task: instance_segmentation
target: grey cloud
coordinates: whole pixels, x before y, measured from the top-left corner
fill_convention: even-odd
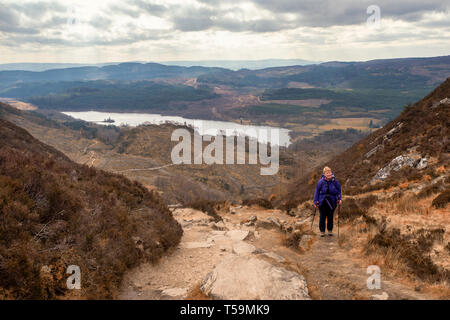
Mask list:
[[[99,31],[99,34],[108,35],[87,41],[80,39],[73,41],[63,40],[64,32],[56,32],[58,26],[67,23],[67,12],[68,8],[56,3],[41,3],[35,2],[22,4],[0,5],[0,30],[8,40],[8,45],[17,45],[27,42],[51,45],[79,46],[98,45],[122,45],[146,40],[169,39],[176,31],[187,32],[210,30],[226,30],[232,32],[250,32],[257,33],[274,32],[301,27],[324,27],[360,24],[365,22],[368,16],[366,12],[367,7],[374,3],[381,7],[381,18],[391,17],[412,22],[415,26],[432,29],[449,27],[449,21],[438,20],[432,21],[424,20],[423,15],[428,12],[446,11],[449,15],[449,0],[430,0],[426,2],[417,0],[394,1],[382,0],[363,0],[355,3],[349,0],[301,0],[229,0],[226,7],[221,0],[196,0],[201,6],[192,6],[187,4],[165,5],[157,4],[149,0],[127,0],[107,7],[107,11],[99,15],[88,23]],[[173,24],[172,30],[159,31],[138,29],[138,27],[126,27],[128,36],[118,36],[106,33],[116,20],[125,18],[117,15],[125,15],[134,19],[147,15],[160,17]],[[264,19],[246,20],[239,18],[242,10],[238,5],[244,2],[252,2],[259,8],[269,12]],[[22,19],[29,22],[25,25],[21,24],[21,18],[40,17],[42,19]],[[313,34],[320,32],[333,32],[333,29],[316,29]],[[37,35],[40,31],[47,31],[46,34],[51,34],[50,38]],[[287,13],[291,14],[287,20]]]
[[[108,9],[108,10],[111,14],[115,14],[117,13],[132,17],[133,18],[138,18],[142,13],[138,8],[126,6],[124,5],[111,5]]]
[[[2,45],[12,47],[17,47],[23,44],[35,43],[49,45],[65,45],[70,44],[70,42],[61,38],[55,38],[39,36],[40,35],[36,36],[20,35],[22,36],[9,37],[3,40],[2,41]]]
[[[210,29],[220,29],[235,32],[247,31],[256,32],[273,32],[300,27],[322,27],[352,25],[365,23],[368,17],[367,8],[374,3],[380,7],[381,13],[381,18],[388,17],[413,22],[420,21],[425,13],[432,12],[444,12],[450,8],[447,0],[432,0],[425,2],[421,0],[394,1],[388,0],[364,0],[357,2],[346,0],[305,0],[301,1],[295,0],[248,0],[257,6],[270,12],[272,16],[263,20],[249,21],[226,18],[226,13],[234,9],[222,9],[220,0],[196,0],[207,7],[193,8],[180,6],[176,8],[168,8],[164,13],[165,18],[173,22],[175,29],[182,31],[198,31]],[[286,20],[285,14],[289,14],[296,16],[294,21]],[[239,5],[244,0],[232,0],[229,4]]]
[[[63,6],[56,2],[27,2],[20,4],[15,4],[11,5],[11,8],[31,18],[38,19],[42,18],[48,11],[53,13],[58,12],[63,12],[67,11],[67,7]]]
[[[293,27],[290,23],[286,23],[277,19],[270,20],[266,19],[263,19],[251,21],[236,21],[229,19],[222,19],[217,22],[215,26],[220,29],[238,32],[249,31],[258,33],[273,32],[279,31]]]
[[[425,13],[434,12],[444,12],[450,9],[450,2],[446,0],[431,0],[425,1],[411,0],[406,1],[383,1],[383,3],[379,5],[383,14],[386,16],[408,21],[416,21],[420,19]]]
[[[6,25],[0,23],[0,31],[3,32],[7,33],[26,34],[38,34],[40,33],[39,29],[30,28],[18,27],[14,26]]]
[[[24,27],[20,26],[20,18],[18,14],[13,10],[5,6],[0,4],[0,32],[10,33],[29,34],[35,34],[40,32],[33,28]]]
[[[179,8],[174,15],[169,18],[173,23],[175,29],[182,31],[199,31],[208,29],[215,25],[213,20],[216,14],[213,10],[202,8],[194,8],[190,7],[188,8]]]
[[[59,12],[67,10],[57,3],[43,3],[31,2],[33,3],[12,4],[7,6],[0,4],[0,31],[5,33],[24,34],[39,34],[43,29],[55,27],[65,23],[66,19],[59,16],[55,15],[45,20],[42,20],[44,16],[47,12]],[[27,25],[23,25],[21,19],[21,14],[33,19],[29,21]]]
[[[165,6],[157,4],[152,3],[151,1],[139,0],[134,0],[129,3],[131,4],[146,12],[148,14],[156,16],[161,16],[165,13],[167,12],[168,8]]]
[[[58,16],[54,16],[49,19],[38,24],[40,29],[49,29],[59,27],[63,25],[67,24],[67,19],[66,17]]]
[[[85,39],[81,38],[77,39],[66,39],[58,37],[31,36],[25,35],[10,37],[2,41],[2,45],[13,47],[20,46],[24,44],[35,44],[56,46],[73,47],[96,46],[103,46],[126,45],[135,43],[141,41],[150,40],[169,39],[173,36],[166,31],[168,30],[140,30],[139,33],[133,33],[127,36],[119,37],[108,40],[101,36],[96,37],[92,39]]]
[[[113,23],[114,22],[110,19],[102,16],[96,16],[94,19],[89,22],[90,25],[97,29],[105,30],[106,29],[110,27]]]
[[[150,0],[130,0],[127,4],[115,9],[131,16],[138,16],[143,13],[161,17],[173,23],[173,29],[184,32],[210,30],[208,29],[227,30],[233,32],[273,32],[300,27],[322,27],[350,25],[365,23],[368,17],[367,7],[375,3],[381,8],[381,18],[390,17],[412,22],[420,21],[425,13],[448,10],[449,5],[447,0],[432,0],[425,2],[421,0],[394,1],[388,0],[364,0],[357,2],[346,0],[324,0],[320,1],[314,0],[233,0],[227,1],[227,5],[232,4],[233,8],[224,9],[221,5],[224,1],[218,0],[196,0],[204,7],[193,7],[189,5],[168,5],[164,6],[154,3]],[[261,9],[265,9],[271,13],[270,17],[260,20],[247,21],[236,18],[230,18],[225,15],[231,11],[240,11],[239,4],[250,1]],[[294,21],[287,20],[285,14],[295,15]]]
[[[385,43],[394,42],[413,42],[419,40],[437,40],[442,39],[441,35],[437,35],[430,33],[426,31],[422,31],[420,32],[413,32],[415,33],[407,32],[398,32],[391,34],[377,34],[366,36],[359,38],[358,37],[352,40],[354,42],[368,43],[371,42],[381,42]]]
[[[450,29],[450,19],[443,19],[445,20],[440,20],[426,21],[418,23],[418,25],[429,28],[445,28]]]
[[[160,17],[164,15],[168,11],[168,7],[161,5],[152,3],[151,1],[139,0],[131,0],[129,1],[125,1],[120,4],[114,4],[109,6],[108,10],[112,13],[117,13],[132,17],[133,18],[137,18],[144,14],[156,16]]]
[[[229,12],[239,13],[240,9],[236,8],[228,9],[224,10],[216,8],[186,8],[180,7],[168,18],[174,23],[174,28],[180,31],[199,31],[211,29],[224,30],[235,32],[241,32],[248,31],[260,33],[265,32],[273,32],[294,27],[291,23],[283,21],[278,15],[274,15],[272,19],[245,20],[233,19],[226,16]]]
[[[279,0],[275,1],[269,0],[250,0],[260,7],[276,13],[291,13],[299,15],[298,23],[302,26],[323,27],[338,25],[344,25],[359,24],[365,22],[368,16],[366,10],[368,6],[374,4],[380,6],[382,18],[387,17],[408,21],[418,21],[426,12],[442,12],[448,10],[450,5],[447,0],[432,0],[428,1],[418,0],[394,1],[386,0],[363,0],[358,2],[347,0],[325,0],[321,1],[307,0],[300,1],[290,0]]]
[[[18,24],[19,18],[16,12],[15,12],[9,8],[1,4],[0,5],[0,22],[3,24],[9,24],[11,25]]]
[[[210,29],[227,30],[233,32],[241,32],[245,31],[260,32],[273,32],[293,27],[292,23],[287,23],[276,14],[274,14],[273,19],[267,19],[246,21],[225,17],[227,13],[241,11],[240,7],[235,7],[226,9],[222,9],[217,5],[221,2],[217,0],[197,0],[208,5],[207,7],[194,7],[190,5],[178,5],[164,6],[152,3],[151,1],[139,0],[131,0],[120,6],[111,6],[109,9],[113,12],[124,14],[134,17],[138,17],[143,13],[164,18],[172,23],[175,30],[184,32],[201,31]],[[238,4],[242,0],[233,0],[226,3],[233,3]]]

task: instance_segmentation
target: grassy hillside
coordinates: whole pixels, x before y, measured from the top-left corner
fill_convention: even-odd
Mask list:
[[[351,90],[325,89],[315,88],[306,89],[296,88],[283,88],[281,89],[273,89],[265,90],[261,97],[261,101],[280,100],[293,100],[316,99],[322,99],[331,101],[320,106],[320,110],[326,110],[331,113],[335,117],[339,117],[339,109],[344,109],[363,112],[379,110],[383,110],[383,116],[396,116],[405,105],[417,100],[428,92],[426,89],[416,89],[413,91],[401,92],[390,89],[373,89],[367,90],[363,89]],[[310,108],[303,108],[299,107],[298,110],[304,110],[315,111]]]
[[[436,177],[436,169],[442,167],[447,169],[450,159],[450,106],[446,99],[450,96],[450,79],[448,79],[420,101],[404,110],[402,114],[382,128],[356,143],[350,148],[323,164],[332,167],[342,184],[345,192],[355,193],[387,187],[428,175]],[[321,174],[321,166],[295,183],[287,200],[292,205],[311,198],[313,194],[316,180]],[[373,179],[381,169],[387,167],[396,157],[404,155],[414,160],[413,166],[405,165],[398,170],[391,170],[385,179]],[[421,159],[426,159],[427,166],[422,169],[415,169]]]
[[[46,113],[52,120],[37,112],[23,112],[0,102],[0,118],[10,121],[26,129],[36,138],[58,149],[78,163],[86,164],[112,172],[119,172],[129,178],[140,182],[147,188],[157,190],[167,204],[188,203],[197,199],[214,200],[238,200],[245,197],[259,197],[269,195],[272,187],[278,180],[277,176],[260,176],[260,165],[172,165],[171,152],[173,148],[179,142],[171,142],[171,132],[181,127],[172,124],[158,125],[144,125],[137,127],[122,127],[98,125],[73,119],[52,111]],[[148,168],[160,168],[160,169],[144,170]],[[210,142],[204,142],[205,148]]]
[[[344,152],[340,153],[297,178],[295,182],[287,186],[282,205],[284,209],[295,212],[303,216],[311,216],[314,210],[311,204],[316,184],[322,173],[322,168],[326,165],[331,167],[342,186],[343,196],[343,203],[335,215],[340,220],[341,234],[338,242],[340,247],[355,254],[368,265],[378,265],[384,274],[389,274],[415,287],[416,292],[424,290],[438,293],[441,299],[448,299],[450,295],[449,281],[450,277],[450,218],[449,214],[450,202],[450,77],[424,98],[406,109],[396,118],[385,126],[359,141]],[[325,149],[334,139],[319,142]]]
[[[29,133],[7,121],[0,120],[0,299],[18,299],[93,298],[98,299],[114,297],[124,272],[144,260],[156,261],[167,249],[178,244],[182,230],[158,195],[149,191],[137,182],[132,182],[123,176],[106,172],[72,162],[63,154],[33,138]],[[66,268],[70,265],[78,265],[81,269],[82,279],[81,290],[70,291],[66,287]]]

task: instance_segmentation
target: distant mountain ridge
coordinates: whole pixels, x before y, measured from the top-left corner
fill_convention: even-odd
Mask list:
[[[120,62],[115,63],[113,62],[111,63],[103,63],[95,64],[85,63],[87,64],[79,63],[10,63],[0,64],[0,71],[29,71],[38,72],[56,69],[64,69],[68,68],[92,66],[97,67],[101,67],[109,65],[116,65]]]
[[[19,83],[49,81],[53,82],[60,81],[118,80],[147,80],[161,78],[186,77],[199,77],[198,82],[226,84],[237,86],[263,86],[271,88],[282,87],[287,87],[290,82],[305,82],[311,85],[324,87],[328,86],[351,87],[355,85],[360,87],[365,84],[359,82],[369,77],[374,77],[376,81],[392,78],[398,80],[399,74],[409,75],[405,80],[425,81],[427,85],[434,86],[443,81],[450,72],[450,56],[440,56],[442,57],[380,59],[361,62],[345,62],[333,61],[316,64],[301,60],[262,60],[224,61],[220,60],[204,61],[177,61],[161,63],[152,63],[129,62],[100,66],[89,66],[85,65],[39,71],[32,71],[14,70],[0,71],[0,89]],[[229,68],[212,66],[229,63]],[[282,66],[263,67],[271,64],[285,64]],[[389,77],[384,77],[376,72],[386,73]],[[241,69],[237,71],[229,70],[234,68]],[[196,62],[205,66],[196,65]],[[185,66],[175,65],[178,63]],[[249,64],[246,68],[245,63]]]
[[[0,232],[2,236],[0,242],[0,299],[49,299],[74,298],[109,299],[113,298],[125,271],[143,261],[155,261],[171,247],[178,245],[183,231],[161,198],[141,185],[122,176],[75,163],[62,153],[32,137],[28,132],[8,121],[0,119]],[[69,290],[66,285],[66,270],[69,265],[79,266],[82,273],[82,286],[80,290]],[[0,103],[0,112],[13,112],[12,108]]]
[[[13,98],[34,104],[37,108],[72,111],[81,110],[112,110],[124,112],[138,112],[147,111],[192,117],[226,119],[246,119],[263,123],[269,119],[277,122],[282,126],[286,123],[306,123],[312,120],[323,121],[333,118],[368,118],[384,123],[396,117],[406,105],[418,100],[447,78],[450,73],[450,56],[424,58],[385,59],[362,62],[343,62],[333,61],[315,65],[276,67],[257,70],[242,69],[237,71],[222,68],[169,66],[156,63],[141,63],[133,62],[101,67],[82,67],[50,70],[41,72],[17,71],[0,71],[0,97]],[[310,103],[319,104],[311,109]]]
[[[328,87],[362,89],[384,89],[388,90],[417,88],[434,87],[446,79],[450,73],[450,56],[440,56],[442,57],[419,58],[384,59],[361,62],[341,62],[337,61],[327,62],[315,65],[279,67],[256,70],[242,70],[236,71],[224,70],[199,76],[198,83],[227,85],[239,87],[283,88],[298,84],[324,88]]]
[[[222,70],[222,68],[190,67],[168,66],[156,63],[123,63],[116,65],[111,65],[100,67],[91,66],[83,67],[77,67],[62,69],[55,69],[38,72],[14,70],[16,71],[0,71],[0,89],[19,83],[34,82],[42,82],[49,81],[53,82],[62,81],[78,81],[101,80],[145,80],[161,78],[169,78],[184,77],[188,78],[195,77],[210,72],[216,72]]]
[[[299,59],[264,59],[262,60],[186,60],[164,61],[150,61],[146,62],[142,61],[129,61],[125,63],[139,63],[144,64],[152,62],[169,66],[192,67],[190,66],[212,67],[225,68],[233,70],[246,69],[261,69],[270,67],[274,67],[294,65],[302,65],[317,64],[321,62]],[[118,65],[125,62],[109,62],[107,63],[25,63],[8,63],[0,64],[0,71],[28,71],[39,72],[57,69],[62,69],[80,67],[101,67],[111,65]]]
[[[281,67],[297,65],[305,65],[318,64],[321,62],[315,61],[311,61],[300,59],[265,59],[261,60],[209,60],[187,61],[165,61],[159,62],[166,65],[189,66],[217,67],[234,70],[245,69],[255,70],[277,67]]]

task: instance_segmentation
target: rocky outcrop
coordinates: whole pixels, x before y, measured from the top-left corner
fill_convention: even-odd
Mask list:
[[[371,295],[372,300],[388,300],[389,296],[386,292],[381,293],[383,294],[377,294]]]
[[[428,162],[428,158],[423,158],[419,155],[411,153],[412,154],[398,156],[391,161],[388,165],[380,169],[373,178],[371,182],[375,182],[378,180],[383,180],[390,176],[391,171],[398,171],[405,166],[409,166],[413,168],[419,169],[423,169],[427,166]]]
[[[386,133],[383,137],[383,142],[385,142],[389,141],[394,134],[401,128],[402,128],[403,124],[402,122],[398,122],[395,127]]]
[[[383,145],[381,144],[379,145],[378,145],[372,149],[364,155],[365,158],[369,158],[373,155],[378,151],[382,149],[383,149]]]
[[[246,239],[249,235],[249,231],[247,230],[233,230],[226,232],[226,236],[232,240],[233,241],[242,241]]]
[[[298,248],[303,251],[306,251],[310,249],[314,238],[312,235],[302,235],[301,239],[298,245]]]
[[[251,244],[248,243],[243,241],[239,241],[239,242],[234,243],[232,249],[232,253],[243,256],[252,254],[257,252],[257,248]]]
[[[438,102],[433,103],[431,107],[433,109],[437,108],[440,105],[450,105],[450,100],[449,98],[445,98],[443,99]]]
[[[221,261],[203,280],[200,288],[206,295],[215,299],[228,300],[232,299],[243,300],[268,299],[269,300],[310,300],[306,281],[303,276],[280,267],[277,267],[267,262],[248,255],[241,256],[237,255],[232,255]]]

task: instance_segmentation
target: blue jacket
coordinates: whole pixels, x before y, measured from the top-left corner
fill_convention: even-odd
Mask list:
[[[341,187],[337,179],[333,175],[331,179],[327,182],[323,174],[321,178],[317,184],[314,196],[314,203],[319,202],[319,206],[321,206],[327,194],[327,190],[329,187],[329,195],[332,201],[331,205],[335,208],[338,200],[342,200]]]

